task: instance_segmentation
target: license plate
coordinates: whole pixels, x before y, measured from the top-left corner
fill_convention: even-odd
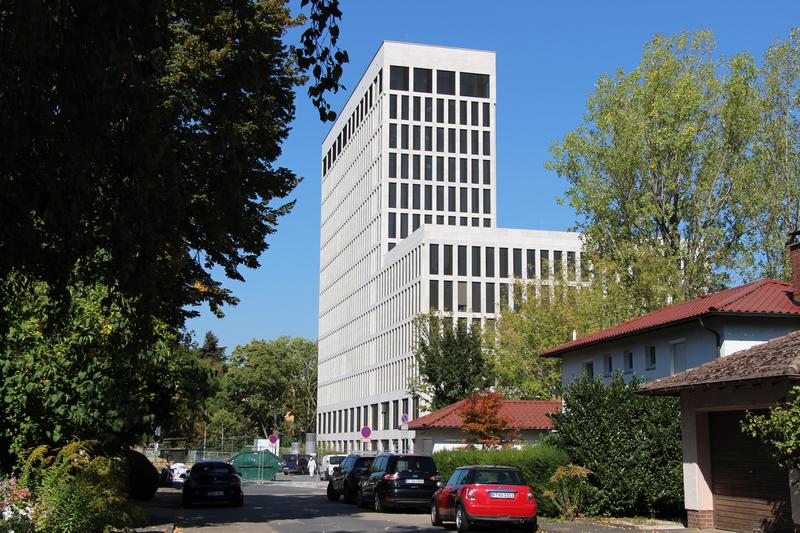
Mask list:
[[[490,491],[489,494],[490,498],[499,499],[514,499],[516,493],[512,492],[506,492]]]
[[[223,496],[225,492],[221,491],[211,491],[206,494],[209,496]]]
[[[424,480],[422,479],[406,479],[406,483],[409,484],[424,484]]]

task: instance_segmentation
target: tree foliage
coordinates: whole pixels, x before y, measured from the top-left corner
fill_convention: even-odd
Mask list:
[[[560,360],[556,358],[541,358],[542,351],[572,339],[574,334],[580,337],[637,316],[641,309],[628,296],[627,288],[611,277],[596,275],[591,283],[577,287],[566,282],[555,281],[548,285],[532,283],[518,288],[519,295],[527,290],[527,298],[521,299],[516,310],[502,305],[492,344],[498,388],[507,397],[513,399],[546,400],[560,397],[562,380]]]
[[[283,336],[270,341],[254,340],[243,346],[236,346],[231,355],[228,369],[225,374],[223,392],[229,405],[234,411],[248,420],[254,430],[266,438],[273,432],[285,434],[292,438],[299,438],[301,433],[314,431],[316,424],[317,347],[315,343],[298,337],[292,338]]]
[[[485,389],[481,389],[469,394],[460,413],[463,423],[462,428],[465,433],[469,435],[468,442],[481,444],[485,446],[492,447],[510,442],[514,436],[508,429],[509,419],[500,414],[503,398],[502,393]]]
[[[433,313],[420,315],[415,322],[417,340],[414,353],[420,381],[410,383],[410,387],[415,394],[421,392],[430,398],[429,406],[431,410],[436,410],[461,400],[465,398],[475,390],[492,386],[494,379],[492,365],[483,350],[481,334],[479,328],[468,328],[465,322],[457,320],[454,325],[452,317],[443,317]]]
[[[742,429],[746,434],[759,439],[768,447],[774,459],[784,468],[797,470],[800,466],[800,386],[794,386],[791,390],[788,400],[782,404],[778,404],[770,408],[767,414],[759,414],[748,412],[742,423]]]
[[[796,178],[798,101],[797,94],[797,32],[787,42],[771,48],[760,70],[746,52],[726,59],[714,56],[715,43],[709,31],[665,37],[658,35],[646,45],[639,65],[631,71],[600,77],[589,100],[583,124],[551,147],[553,157],[547,166],[569,181],[566,199],[580,217],[576,227],[585,235],[586,248],[597,272],[607,271],[619,277],[642,312],[658,308],[671,301],[688,299],[725,285],[732,275],[752,274],[786,275],[780,238],[795,227],[800,196]],[[754,256],[747,248],[755,247],[760,259],[752,268]]]
[[[152,315],[180,327],[188,306],[208,302],[213,308],[236,301],[210,273],[214,266],[231,278],[241,280],[240,267],[255,268],[280,217],[291,209],[293,202],[280,202],[299,182],[293,172],[275,164],[294,118],[294,88],[305,81],[292,48],[284,42],[285,31],[301,23],[281,0],[246,2],[125,1],[109,6],[102,2],[6,2],[0,13],[0,113],[4,118],[0,141],[0,208],[5,222],[0,229],[0,279],[15,269],[32,278],[44,280],[55,294],[62,295],[76,263],[103,250],[110,260],[85,266],[82,275],[122,291],[143,317]],[[337,88],[344,56],[318,57],[313,50],[302,57],[335,65],[316,79],[322,93]],[[319,37],[338,16],[336,0],[311,1],[315,32]]]
[[[679,401],[675,398],[647,397],[636,394],[641,382],[635,379],[628,384],[618,372],[607,386],[600,380],[591,381],[585,376],[569,384],[564,391],[564,411],[551,415],[557,429],[548,442],[565,450],[573,463],[589,469],[595,474],[592,480],[598,490],[592,492],[590,509],[597,514],[624,516],[663,514],[674,516],[683,506],[682,463],[682,450]]]

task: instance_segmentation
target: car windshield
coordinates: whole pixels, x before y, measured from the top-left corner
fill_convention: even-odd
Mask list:
[[[402,456],[397,459],[395,467],[395,471],[401,474],[404,472],[421,472],[433,474],[436,470],[435,464],[432,458],[425,456]]]
[[[477,484],[490,484],[513,485],[524,485],[520,472],[515,470],[490,470],[477,470],[473,472],[472,479],[472,483]]]
[[[192,475],[209,475],[213,476],[226,475],[234,473],[233,468],[229,465],[220,463],[206,464],[199,463],[199,464],[194,465],[191,471]]]
[[[374,459],[373,457],[362,457],[357,460],[354,466],[354,468],[368,468],[372,463]]]
[[[336,465],[341,463],[341,462],[344,458],[344,456],[333,456],[329,458],[329,464]]]

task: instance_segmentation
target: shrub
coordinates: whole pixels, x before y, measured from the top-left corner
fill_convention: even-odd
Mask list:
[[[543,494],[550,489],[550,478],[558,467],[569,463],[569,459],[566,453],[559,449],[551,446],[538,444],[521,448],[483,449],[465,448],[438,452],[432,455],[442,478],[445,482],[456,468],[468,465],[502,465],[516,467],[521,471],[526,481],[532,488],[537,497],[538,513],[545,516],[554,516],[558,514],[558,510],[550,499]]]
[[[159,483],[159,473],[155,466],[142,454],[134,450],[124,450],[121,455],[125,468],[124,477],[126,489],[130,498],[141,500],[148,500],[152,498],[158,489]]]
[[[95,442],[72,442],[56,452],[45,446],[40,446],[27,455],[21,466],[21,479],[30,487],[36,502],[33,515],[37,531],[60,533],[79,531],[89,533],[102,532],[110,528],[124,528],[132,523],[134,511],[128,506],[124,484],[124,464],[120,459],[92,455]]]
[[[545,491],[544,495],[550,498],[558,509],[560,517],[571,521],[576,517],[584,514],[586,509],[586,503],[592,488],[588,481],[591,471],[581,466],[571,464],[566,466],[560,466],[550,478],[552,489]]]
[[[617,372],[608,385],[599,380],[590,380],[585,376],[567,385],[564,392],[565,410],[561,413],[552,415],[557,431],[550,436],[549,442],[566,451],[573,463],[587,468],[595,474],[590,480],[598,489],[589,503],[590,511],[596,514],[621,516],[644,515],[676,516],[683,509],[682,454],[679,401],[675,398],[649,397],[636,394],[641,382],[638,378],[626,384],[621,374]]]

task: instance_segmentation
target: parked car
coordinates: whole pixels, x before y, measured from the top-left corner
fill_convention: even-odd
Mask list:
[[[174,464],[170,467],[171,475],[171,482],[183,482],[188,475],[190,468],[184,463],[179,462]]]
[[[193,465],[184,483],[182,496],[183,506],[188,507],[196,503],[227,502],[235,506],[243,506],[243,499],[242,482],[232,466],[224,462],[218,461],[202,461]]]
[[[434,493],[438,487],[439,477],[434,460],[429,455],[382,453],[376,457],[361,485],[358,497],[360,505],[371,505],[376,512],[381,512],[387,507],[423,507],[427,509]]]
[[[506,526],[517,526],[526,531],[532,532],[537,530],[537,505],[533,491],[526,483],[520,471],[516,468],[501,466],[468,466],[455,469],[445,486],[438,489],[432,498],[430,512],[433,526],[441,526],[443,521],[455,521],[457,531],[468,531],[472,525],[483,524],[496,524]]]
[[[308,461],[311,456],[302,454],[281,454],[282,464],[282,470],[284,475],[293,474],[308,474]]]
[[[334,467],[327,489],[327,496],[330,501],[338,501],[341,495],[344,503],[353,503],[358,495],[359,487],[360,482],[367,473],[368,469],[375,458],[375,454],[368,452],[361,452],[348,455],[340,464],[338,467]]]
[[[334,468],[341,464],[341,462],[348,456],[344,455],[323,455],[319,471],[321,481],[322,480],[329,480],[333,472]]]

